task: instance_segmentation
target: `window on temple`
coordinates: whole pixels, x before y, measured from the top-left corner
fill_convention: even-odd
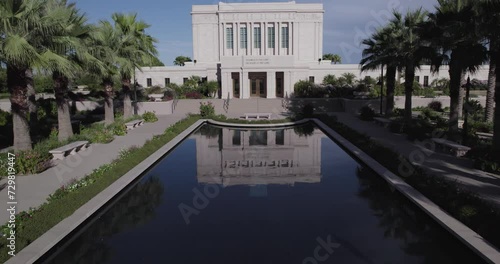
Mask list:
[[[261,28],[259,27],[255,27],[254,30],[254,48],[259,48],[257,49],[261,48]]]
[[[242,27],[241,29],[240,27],[240,45],[242,49],[246,49],[247,47],[247,29],[246,27]]]
[[[147,87],[151,87],[152,85],[152,79],[151,78],[147,78]]]
[[[233,49],[233,28],[227,28],[226,31],[226,37],[227,45],[227,49]]]
[[[275,46],[275,28],[273,27],[268,27],[268,48],[274,48]]]
[[[289,28],[287,27],[282,27],[282,37],[281,41],[282,45],[282,48],[289,48]]]

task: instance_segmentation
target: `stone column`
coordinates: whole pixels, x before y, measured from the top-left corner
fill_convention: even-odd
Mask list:
[[[275,54],[277,55],[281,55],[281,22],[278,22],[277,25],[277,27],[275,31],[276,36],[275,37],[276,41],[275,46],[276,47],[275,50],[276,50]]]
[[[267,22],[263,22],[262,24],[263,26],[262,31],[263,35],[262,40],[262,54],[264,55],[268,55],[267,52],[267,40],[268,36],[267,27]]]
[[[285,71],[284,74],[283,79],[284,77],[283,86],[283,94],[284,98],[288,93],[288,97],[290,97],[293,92],[294,85],[291,81],[291,73],[288,69],[288,71]]]
[[[267,98],[276,98],[276,71],[267,71]]]
[[[246,99],[250,98],[250,88],[248,76],[248,72],[244,70],[243,69],[240,78],[240,98],[242,98]]]
[[[219,35],[220,43],[220,48],[219,46],[220,54],[220,59],[218,60],[221,60],[222,56],[226,55],[225,54],[225,32],[224,23],[221,23],[220,30],[220,37]]]
[[[247,30],[248,34],[248,53],[246,54],[250,55],[253,55],[253,22],[250,22],[250,28]]]
[[[235,43],[234,43],[233,47],[235,50],[234,55],[238,56],[240,51],[240,30],[239,23],[237,22],[232,25],[234,25],[233,30],[234,34],[233,39]]]
[[[298,60],[299,56],[298,42],[299,30],[298,24],[294,22],[293,25],[293,54],[296,60]]]

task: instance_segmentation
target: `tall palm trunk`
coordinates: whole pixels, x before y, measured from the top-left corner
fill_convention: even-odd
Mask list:
[[[459,110],[458,115],[459,119],[463,119],[464,108],[465,98],[465,92],[466,94],[465,86],[467,81],[466,81],[465,77],[465,73],[463,70],[460,79],[460,88],[459,93],[458,108]]]
[[[386,76],[387,80],[386,104],[386,116],[391,116],[393,112],[394,108],[394,98],[395,88],[396,74],[397,68],[393,66],[387,66]]]
[[[27,91],[28,100],[29,116],[29,125],[31,129],[31,131],[38,131],[38,118],[37,113],[36,94],[34,82],[33,72],[31,68],[26,69]],[[32,137],[36,137],[36,134],[33,134]]]
[[[32,148],[32,141],[30,133],[30,129],[27,118],[29,113],[28,94],[28,81],[26,75],[27,68],[20,68],[9,65],[7,67],[7,83],[10,94],[10,99],[12,111],[14,143],[14,149],[17,151],[24,150],[28,150]]]
[[[55,71],[53,74],[54,87],[54,91],[57,105],[58,113],[58,137],[59,141],[63,141],[74,135],[73,134],[73,130],[71,125],[71,121],[69,103],[67,98],[68,88],[68,78],[60,73]]]
[[[412,117],[412,99],[413,85],[415,77],[415,74],[414,67],[413,63],[407,63],[406,67],[405,68],[405,109],[404,118],[405,122],[407,125],[411,123]]]
[[[485,116],[485,121],[490,122],[494,121],[493,120],[494,115],[495,99],[496,76],[496,61],[494,57],[495,56],[490,56],[490,60],[488,78],[488,87],[486,99]],[[492,46],[493,44],[494,43],[490,44]]]
[[[105,96],[104,100],[105,116],[105,124],[108,125],[112,124],[114,121],[114,113],[113,98],[114,94],[113,89],[113,82],[111,78],[105,78],[103,81]]]
[[[453,58],[451,59],[449,71],[450,79],[450,105],[449,128],[448,130],[450,138],[455,139],[458,134],[458,126],[459,114],[461,111],[459,102],[461,98],[460,97],[460,93],[462,80],[464,75],[462,70]]]
[[[133,110],[131,100],[131,79],[123,76],[122,81],[122,90],[124,95],[123,102],[123,107],[124,111],[123,116],[125,120],[133,115]]]
[[[495,100],[496,106],[494,112],[495,112],[494,117],[494,125],[493,150],[500,154],[500,99],[500,78],[496,78],[495,93]],[[495,61],[500,61],[500,51],[496,51],[494,54]],[[495,74],[496,76],[500,76],[500,67],[496,67],[495,70]],[[497,157],[498,159],[498,154]]]

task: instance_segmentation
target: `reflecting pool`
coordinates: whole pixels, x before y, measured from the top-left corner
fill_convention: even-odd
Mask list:
[[[231,129],[205,125],[178,146],[145,174],[128,192],[63,243],[47,254],[41,262],[50,263],[351,263],[482,263],[480,259],[409,202],[400,194],[394,191],[378,176],[350,156],[320,130],[311,124],[291,128],[263,130]]]

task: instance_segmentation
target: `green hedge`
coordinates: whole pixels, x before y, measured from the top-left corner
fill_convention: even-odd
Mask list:
[[[418,166],[413,166],[414,171],[411,176],[405,177],[399,172],[400,164],[411,164],[409,160],[390,149],[372,140],[366,135],[360,133],[341,123],[337,122],[329,116],[322,116],[318,118],[328,126],[336,131],[349,141],[355,145],[392,172],[400,177],[424,195],[457,219],[482,236],[494,245],[500,248],[500,214],[494,205],[480,198],[475,194],[460,187],[457,183],[446,180],[439,176],[428,173]]]
[[[178,122],[166,130],[164,134],[156,136],[146,142],[142,148],[133,148],[121,154],[119,158],[111,163],[100,167],[84,178],[61,188],[49,197],[48,201],[36,209],[24,212],[18,214],[16,220],[17,224],[16,237],[16,250],[19,251],[64,219],[69,216],[80,207],[106,188],[119,178],[148,157],[198,120],[201,118],[196,115],[192,115]],[[6,237],[0,237],[0,263],[5,262],[9,258]],[[2,226],[2,234],[7,230],[6,226]]]

